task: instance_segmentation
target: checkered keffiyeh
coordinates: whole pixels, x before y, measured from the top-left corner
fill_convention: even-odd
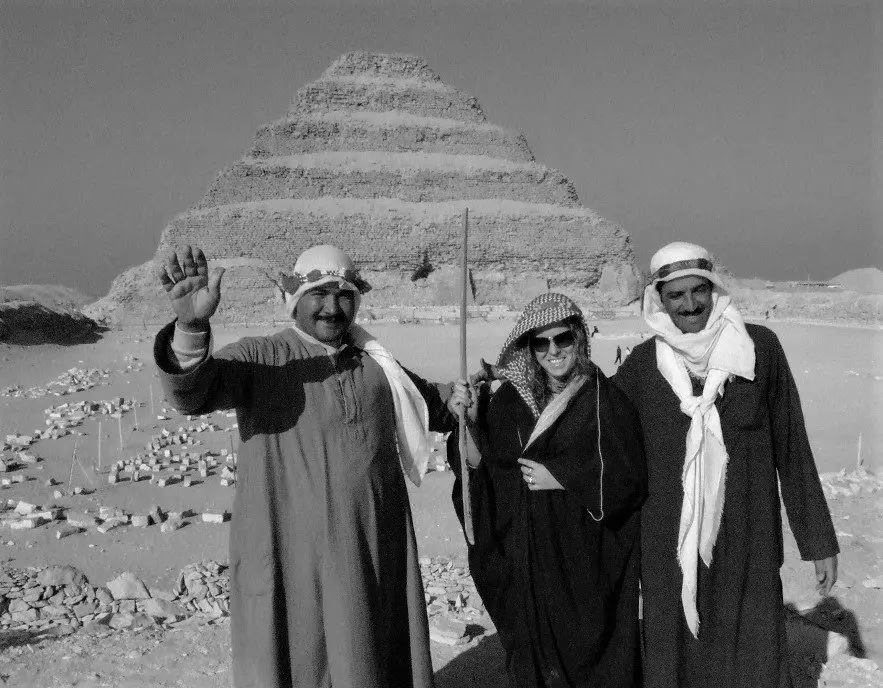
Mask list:
[[[586,353],[590,356],[590,338],[581,309],[565,295],[553,292],[547,292],[533,299],[525,308],[519,320],[507,338],[497,363],[505,377],[512,383],[533,414],[536,419],[541,415],[541,401],[534,396],[531,385],[534,368],[532,361],[533,354],[530,349],[530,333],[535,330],[547,327],[566,320],[576,320],[585,333],[586,344],[589,349]]]

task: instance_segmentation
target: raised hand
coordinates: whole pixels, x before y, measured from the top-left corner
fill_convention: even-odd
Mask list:
[[[207,261],[201,249],[187,246],[183,251],[174,252],[160,268],[158,272],[159,279],[169,297],[181,328],[190,331],[206,331],[209,326],[209,320],[216,310],[220,300],[220,282],[225,268],[219,268],[209,273]]]

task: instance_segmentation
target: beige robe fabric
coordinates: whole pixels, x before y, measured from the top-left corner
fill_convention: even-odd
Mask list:
[[[235,688],[352,688],[431,687],[433,683],[423,591],[410,508],[396,446],[393,398],[382,370],[364,351],[350,346],[333,356],[316,343],[305,342],[291,328],[270,337],[247,338],[225,347],[188,372],[176,375],[164,357],[173,327],[161,331],[154,349],[167,397],[185,414],[235,407],[240,432],[239,471],[230,538],[231,612]],[[415,384],[427,400],[431,428],[445,431],[452,422],[438,388],[414,377]]]

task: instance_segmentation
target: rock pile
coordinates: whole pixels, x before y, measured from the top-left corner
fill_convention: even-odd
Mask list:
[[[825,496],[829,499],[836,499],[842,497],[851,497],[863,493],[873,493],[883,489],[883,476],[874,475],[861,466],[851,471],[842,470],[838,472],[819,474]]]
[[[117,629],[134,628],[156,623],[172,625],[194,615],[208,621],[229,616],[229,570],[226,564],[214,560],[186,565],[179,574],[172,591],[151,589],[132,572],[124,572],[103,586],[92,586],[81,571],[71,566],[55,565],[43,568],[33,567],[23,570],[0,568],[0,628],[13,630],[45,630],[58,626],[74,629],[82,625],[101,624]],[[489,623],[464,562],[442,557],[420,559],[432,640],[449,645],[464,644],[484,631]]]
[[[83,400],[72,403],[65,403],[44,409],[46,429],[41,432],[35,432],[37,439],[55,439],[70,433],[70,429],[81,425],[85,420],[97,416],[118,417],[132,411],[136,404],[135,400],[127,400],[121,396],[108,400],[101,400],[97,401]]]
[[[0,395],[9,397],[36,398],[47,396],[64,396],[89,390],[100,384],[105,384],[110,375],[110,369],[83,369],[74,367],[70,369],[44,385],[25,388],[21,386],[11,386],[0,390]]]
[[[220,617],[229,615],[229,587],[228,566],[215,561],[208,561],[188,565],[180,572],[173,594],[172,600],[190,613],[207,615],[211,617]]]
[[[430,625],[430,636],[433,641],[448,645],[460,645],[469,642],[474,636],[482,634],[489,623],[485,615],[484,606],[475,588],[465,560],[442,557],[434,558],[424,557],[419,560],[424,586],[425,598]]]

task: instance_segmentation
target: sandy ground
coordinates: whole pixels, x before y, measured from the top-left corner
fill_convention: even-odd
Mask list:
[[[229,679],[228,627],[222,624],[167,631],[77,633],[62,639],[46,640],[8,633],[0,641],[0,685],[77,686],[224,686]],[[861,435],[861,459],[871,472],[883,467],[883,330],[768,323],[781,338],[798,383],[818,468],[823,472],[855,467]],[[100,342],[75,346],[0,347],[0,387],[44,385],[69,368],[107,368],[111,373],[101,386],[65,397],[20,398],[0,397],[0,438],[44,426],[44,409],[66,401],[134,398],[145,404],[138,409],[140,429],[133,429],[133,414],[122,417],[123,453],[116,420],[102,419],[102,463],[140,452],[148,438],[164,427],[172,429],[192,424],[169,409],[169,420],[156,420],[165,404],[151,364],[152,331],[108,332]],[[56,541],[53,528],[0,532],[0,562],[13,568],[68,562],[80,568],[93,583],[103,583],[126,569],[135,572],[152,587],[169,588],[183,565],[205,559],[226,560],[227,526],[193,523],[174,533],[161,535],[157,529],[120,528],[105,535],[90,532]],[[98,422],[88,419],[79,429],[84,434],[39,442],[31,448],[43,461],[24,472],[36,478],[0,491],[0,496],[72,507],[120,506],[128,512],[145,512],[154,503],[166,510],[218,511],[231,508],[233,489],[220,486],[216,475],[187,489],[180,484],[163,488],[145,482],[108,485],[105,476],[90,469],[97,458]],[[852,652],[883,665],[883,590],[862,584],[883,574],[883,492],[830,501],[841,544],[841,580],[835,594],[836,608],[821,609],[850,639]],[[405,325],[377,323],[369,327],[407,365],[428,379],[447,380],[457,375],[457,325]],[[411,497],[419,548],[423,556],[462,556],[466,550],[450,504],[451,473],[434,471]],[[462,649],[432,645],[439,686],[483,685],[503,687],[500,648],[491,630]],[[642,325],[638,319],[598,323],[600,332],[593,341],[593,358],[608,374],[614,371],[615,346],[632,347],[641,340]],[[795,545],[788,532],[786,560],[782,573],[786,601],[801,609],[814,604],[811,566],[798,561]],[[476,368],[480,357],[494,360],[512,321],[480,321],[469,324],[469,368]],[[90,494],[55,499],[45,481],[51,477],[67,485],[75,441],[86,471],[75,470],[73,484],[93,489]],[[234,419],[218,413],[212,418],[223,430],[199,435],[204,448],[228,448]],[[837,682],[818,676],[818,665],[806,666],[804,685],[872,685],[867,678]],[[242,328],[215,332],[217,346],[246,334]],[[142,369],[124,372],[134,356],[145,364]],[[154,394],[154,415],[148,413],[151,386]]]

